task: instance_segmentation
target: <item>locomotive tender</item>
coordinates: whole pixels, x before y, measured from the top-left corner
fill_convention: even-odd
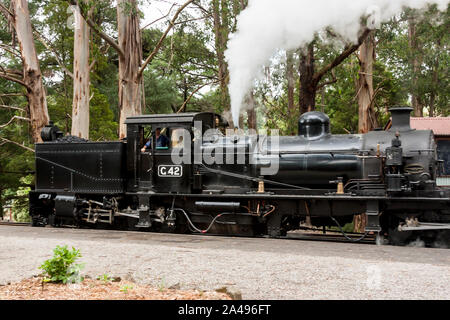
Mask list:
[[[35,189],[30,194],[30,215],[35,226],[44,225],[109,226],[116,228],[169,232],[191,232],[219,234],[285,236],[287,231],[297,229],[307,218],[315,226],[340,226],[352,221],[355,214],[367,213],[366,231],[388,236],[392,243],[400,243],[410,238],[418,230],[434,236],[439,233],[447,236],[450,228],[450,190],[436,187],[436,175],[440,168],[432,131],[412,130],[409,125],[411,107],[395,107],[390,109],[393,123],[389,131],[374,131],[364,134],[331,135],[329,117],[318,111],[305,113],[299,119],[297,136],[222,135],[227,124],[219,115],[207,112],[174,114],[141,115],[127,118],[127,138],[122,141],[110,142],[68,141],[52,123],[42,130],[43,143],[36,144],[36,172]],[[169,144],[159,146],[154,132],[159,127],[168,138]],[[150,148],[143,152],[141,148],[150,139]]]

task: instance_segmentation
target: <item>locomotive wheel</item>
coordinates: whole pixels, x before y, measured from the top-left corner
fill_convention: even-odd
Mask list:
[[[282,225],[282,216],[276,212],[274,212],[267,221],[267,235],[272,238],[275,238],[288,235],[287,234],[286,230]]]
[[[439,248],[450,248],[450,230],[440,230],[442,231],[438,231],[437,235],[432,244],[431,245],[432,247]]]
[[[59,226],[56,220],[56,218],[55,214],[50,214],[49,217],[49,225],[53,227],[57,227]]]
[[[181,234],[185,234],[189,233],[188,223],[185,217],[183,216],[179,213],[177,213],[175,225],[174,233]]]
[[[138,220],[134,218],[129,217],[125,217],[125,218],[123,221],[123,226],[124,230],[133,231],[141,231],[136,226]]]
[[[402,246],[406,245],[410,241],[413,236],[413,231],[400,231],[399,232],[397,228],[390,228],[388,232],[388,237],[389,243],[393,245]]]
[[[32,216],[31,221],[31,225],[34,227],[45,227],[45,221],[42,217],[38,215],[39,216]]]
[[[39,225],[38,217],[36,216],[32,216],[31,221],[31,225],[34,227],[38,227]]]

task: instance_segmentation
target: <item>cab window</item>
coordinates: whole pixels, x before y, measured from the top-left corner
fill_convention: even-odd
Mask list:
[[[141,152],[150,152],[152,148],[151,146],[154,140],[156,141],[156,150],[165,150],[169,149],[170,145],[170,139],[168,138],[169,128],[154,127],[154,130],[152,130],[152,126],[143,126],[141,130],[142,144]],[[153,135],[155,136],[153,140]]]

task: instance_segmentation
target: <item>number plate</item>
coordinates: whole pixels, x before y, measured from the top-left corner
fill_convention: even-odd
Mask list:
[[[158,168],[158,176],[161,177],[181,177],[182,175],[182,166],[180,165],[159,165]]]

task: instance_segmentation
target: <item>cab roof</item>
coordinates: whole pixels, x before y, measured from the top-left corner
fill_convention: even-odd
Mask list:
[[[219,117],[220,121],[223,122],[222,116],[211,112],[194,112],[192,113],[185,113],[161,114],[141,115],[137,116],[127,117],[125,124],[150,124],[173,123],[192,123],[195,121],[214,121],[215,117]]]

